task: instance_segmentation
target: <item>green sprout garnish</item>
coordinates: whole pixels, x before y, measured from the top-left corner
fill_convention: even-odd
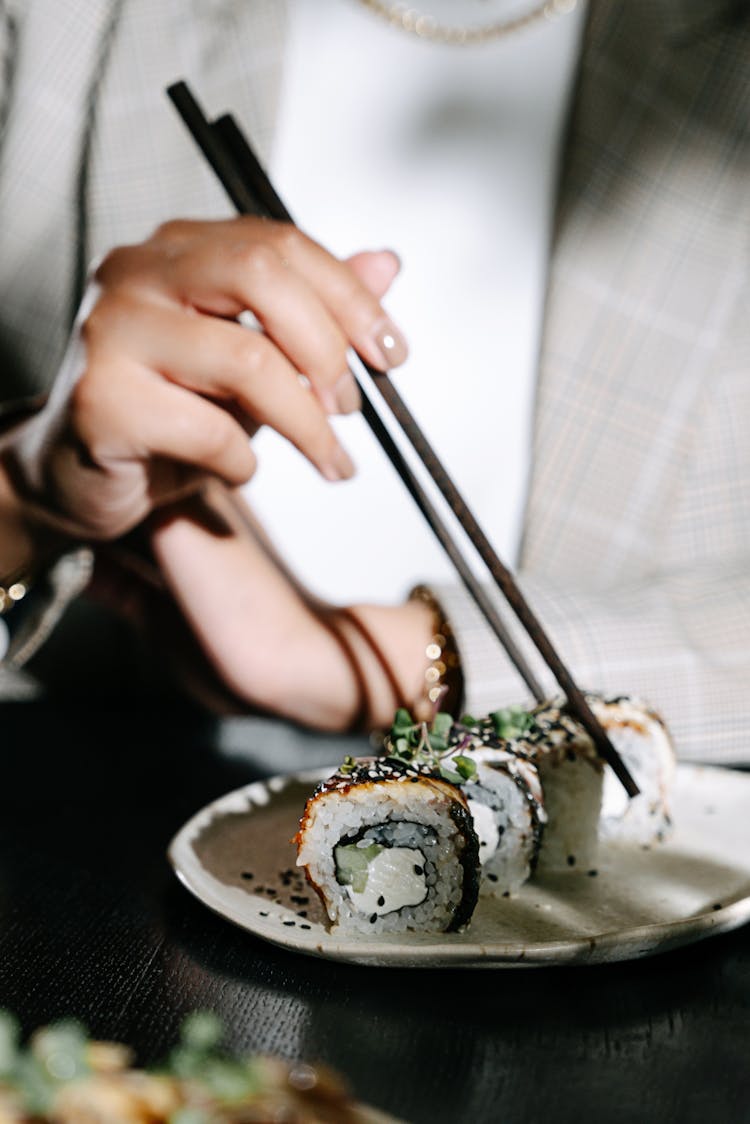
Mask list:
[[[347,755],[339,768],[339,772],[345,775],[349,775],[355,771],[357,763],[353,756]]]
[[[12,1089],[22,1110],[37,1119],[46,1118],[53,1111],[57,1093],[69,1082],[85,1079],[92,1071],[88,1058],[90,1041],[85,1028],[71,1019],[43,1027],[34,1034],[27,1045],[22,1044],[18,1022],[10,1013],[0,1009],[0,1083]],[[262,1073],[253,1059],[236,1059],[221,1049],[223,1030],[221,1020],[212,1012],[197,1012],[187,1017],[181,1029],[179,1042],[165,1064],[152,1072],[196,1083],[220,1106],[242,1105],[262,1088]],[[211,1108],[183,1106],[175,1110],[170,1117],[170,1124],[210,1124],[218,1118]]]
[[[498,736],[506,740],[520,738],[530,730],[534,723],[534,717],[521,706],[513,706],[492,712],[490,716],[495,732]]]
[[[13,1073],[18,1062],[20,1047],[20,1027],[17,1019],[7,1011],[0,1010],[0,1080],[10,1077]]]
[[[90,1072],[86,1057],[87,1038],[84,1028],[76,1022],[70,1020],[51,1025],[36,1032],[27,1048],[21,1047],[19,1024],[10,1013],[0,1010],[0,1080],[14,1087],[20,1094],[24,1109],[41,1116],[50,1108],[56,1091],[64,1082],[78,1078]]]
[[[477,769],[476,762],[472,759],[463,755],[457,755],[452,759],[452,763],[456,766],[456,770],[464,780],[468,780],[472,778],[476,775]]]
[[[439,711],[429,725],[425,722],[415,722],[410,713],[403,707],[396,712],[388,743],[389,757],[399,762],[426,767],[436,772],[447,781],[459,785],[472,778],[476,773],[476,762],[460,753],[461,745],[450,747],[450,740],[454,725],[452,715]]]
[[[199,1081],[221,1103],[239,1102],[257,1089],[258,1080],[251,1061],[238,1060],[221,1051],[220,1047],[223,1031],[221,1020],[211,1012],[198,1012],[189,1016],[182,1025],[179,1043],[169,1056],[167,1071],[179,1078]]]

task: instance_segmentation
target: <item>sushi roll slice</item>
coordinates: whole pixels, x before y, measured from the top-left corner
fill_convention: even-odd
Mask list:
[[[670,794],[675,775],[676,761],[672,740],[663,720],[648,704],[637,698],[624,695],[613,698],[590,696],[588,701],[641,790],[639,795],[630,800],[610,769],[605,770],[600,831],[601,838],[622,840],[647,845],[667,839],[671,833]]]
[[[498,737],[492,717],[477,721],[466,719],[454,726],[449,739],[454,752],[474,763],[475,771],[461,781],[461,788],[467,800],[479,841],[479,853],[482,870],[481,893],[493,895],[507,895],[516,892],[528,879],[536,866],[547,817],[538,770],[517,741]]]
[[[391,759],[347,760],[335,774],[320,784],[307,802],[296,838],[298,850],[297,864],[305,869],[307,878],[320,897],[334,929],[367,935],[413,931],[434,932],[459,930],[469,923],[476,904],[479,884],[479,846],[465,797],[454,784],[417,767]]]
[[[531,712],[532,724],[522,737],[522,747],[537,767],[543,790],[547,820],[537,866],[540,872],[565,870],[586,871],[596,866],[604,774],[604,764],[587,733],[565,709],[564,700],[558,699],[541,705]]]

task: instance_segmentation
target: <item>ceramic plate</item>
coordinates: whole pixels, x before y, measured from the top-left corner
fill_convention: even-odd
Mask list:
[[[717,768],[680,765],[672,804],[676,829],[669,842],[648,846],[603,843],[595,874],[570,871],[536,878],[511,899],[481,897],[468,931],[457,934],[398,934],[365,939],[339,936],[327,930],[323,909],[296,864],[292,841],[306,799],[317,780],[330,774],[331,769],[256,782],[218,799],[194,816],[173,839],[168,855],[181,881],[208,907],[261,938],[299,952],[358,964],[411,967],[500,967],[611,962],[647,956],[738,927],[750,919],[750,775]]]

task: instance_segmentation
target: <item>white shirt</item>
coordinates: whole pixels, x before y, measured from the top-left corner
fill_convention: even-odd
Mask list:
[[[292,0],[286,77],[272,177],[299,225],[342,257],[363,248],[393,247],[402,258],[403,271],[384,303],[409,340],[411,357],[393,379],[504,560],[516,563],[529,465],[534,386],[559,143],[578,50],[583,12],[528,27],[496,42],[461,48],[423,42],[383,23],[353,0]],[[284,555],[313,591],[336,600],[397,599],[416,581],[444,579],[452,569],[362,419],[358,416],[336,421],[337,431],[359,468],[355,481],[329,486],[273,433],[262,433],[256,444],[261,466],[248,495]]]

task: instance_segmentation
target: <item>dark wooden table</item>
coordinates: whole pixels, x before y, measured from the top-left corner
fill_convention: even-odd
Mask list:
[[[0,1004],[18,1012],[27,1030],[64,1015],[80,1018],[97,1035],[131,1042],[145,1064],[165,1055],[186,1012],[209,1008],[223,1016],[231,1048],[327,1061],[345,1073],[359,1096],[411,1122],[614,1122],[733,1124],[750,1119],[750,928],[649,960],[604,967],[484,972],[375,970],[308,959],[264,944],[206,910],[178,884],[164,858],[165,846],[184,820],[207,801],[272,769],[274,756],[261,725],[234,730],[231,754],[210,723],[184,708],[160,712],[29,703],[1,707],[2,781],[0,796]],[[297,736],[286,740],[285,767],[341,758],[341,744]]]

